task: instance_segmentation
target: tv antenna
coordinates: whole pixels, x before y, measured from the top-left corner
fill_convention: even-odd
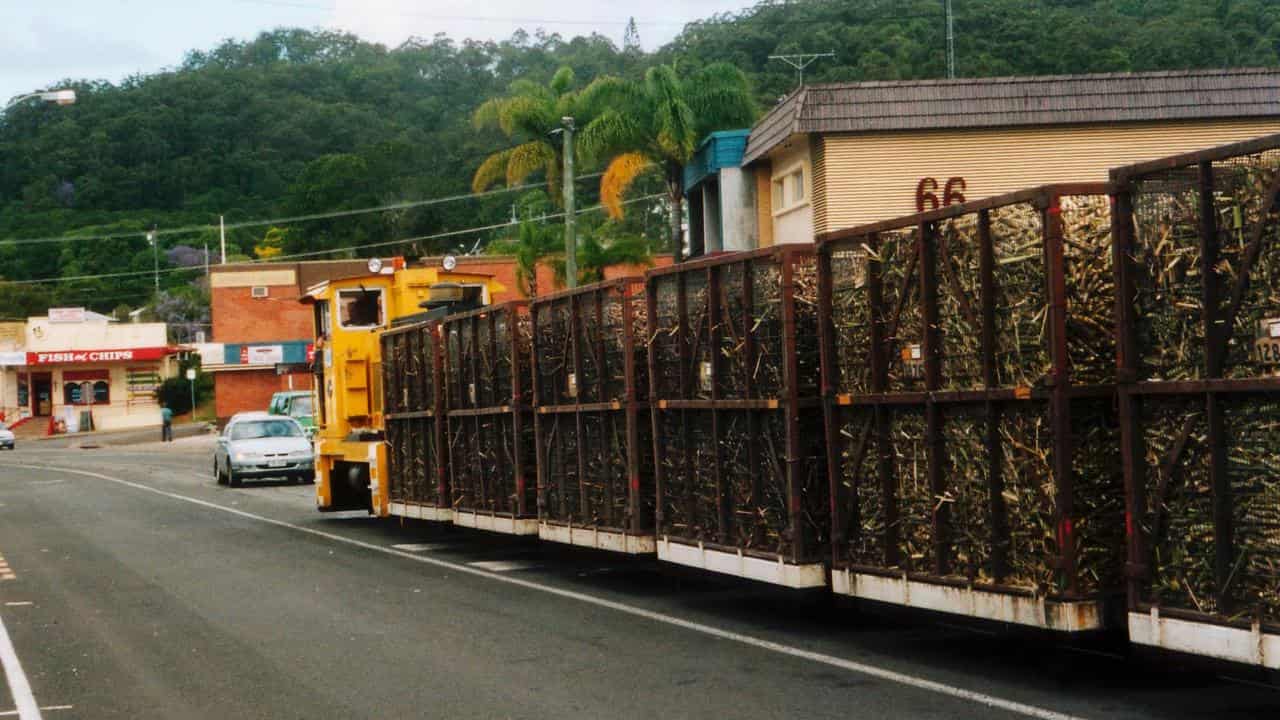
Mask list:
[[[775,55],[770,55],[767,59],[774,60],[779,60],[796,69],[799,87],[804,84],[804,70],[818,60],[826,58],[835,58],[834,52],[828,52],[826,53],[810,53]]]

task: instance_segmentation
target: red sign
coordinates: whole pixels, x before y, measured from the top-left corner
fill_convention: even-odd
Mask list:
[[[306,347],[306,362],[310,364],[314,363],[315,359],[315,352],[316,348],[314,343],[309,343]]]
[[[162,359],[173,352],[167,347],[144,348],[54,351],[48,352],[27,352],[27,365],[74,364],[151,360]]]

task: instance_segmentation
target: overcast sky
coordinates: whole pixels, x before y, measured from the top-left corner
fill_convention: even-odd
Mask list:
[[[480,3],[463,0],[56,0],[0,0],[0,101],[71,78],[104,79],[115,82],[132,74],[150,72],[178,64],[187,50],[211,48],[224,38],[246,39],[278,26],[325,27],[353,32],[366,39],[394,46],[413,35],[429,37],[441,31],[455,38],[503,39],[519,28],[542,28],[569,36],[596,31],[620,43],[628,16],[635,16],[643,45],[649,50],[669,40],[689,21],[753,5],[754,0],[650,0],[640,3],[611,0],[486,0]]]

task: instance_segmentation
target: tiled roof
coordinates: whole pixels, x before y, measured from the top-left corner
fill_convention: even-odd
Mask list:
[[[1160,72],[822,84],[802,87],[784,98],[752,129],[744,164],[760,158],[793,134],[919,130],[1036,125],[1271,116],[1280,115],[1280,69],[1256,68]]]

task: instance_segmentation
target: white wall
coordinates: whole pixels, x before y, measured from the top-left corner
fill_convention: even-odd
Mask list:
[[[721,219],[723,230],[723,250],[730,251],[750,250],[758,247],[759,236],[754,205],[755,199],[754,181],[751,175],[740,168],[723,168],[719,172]]]
[[[42,352],[93,349],[116,349],[162,347],[167,345],[167,326],[163,323],[110,323],[102,321],[88,321],[80,323],[51,323],[45,317],[29,318],[26,329],[26,349],[30,352]]]

